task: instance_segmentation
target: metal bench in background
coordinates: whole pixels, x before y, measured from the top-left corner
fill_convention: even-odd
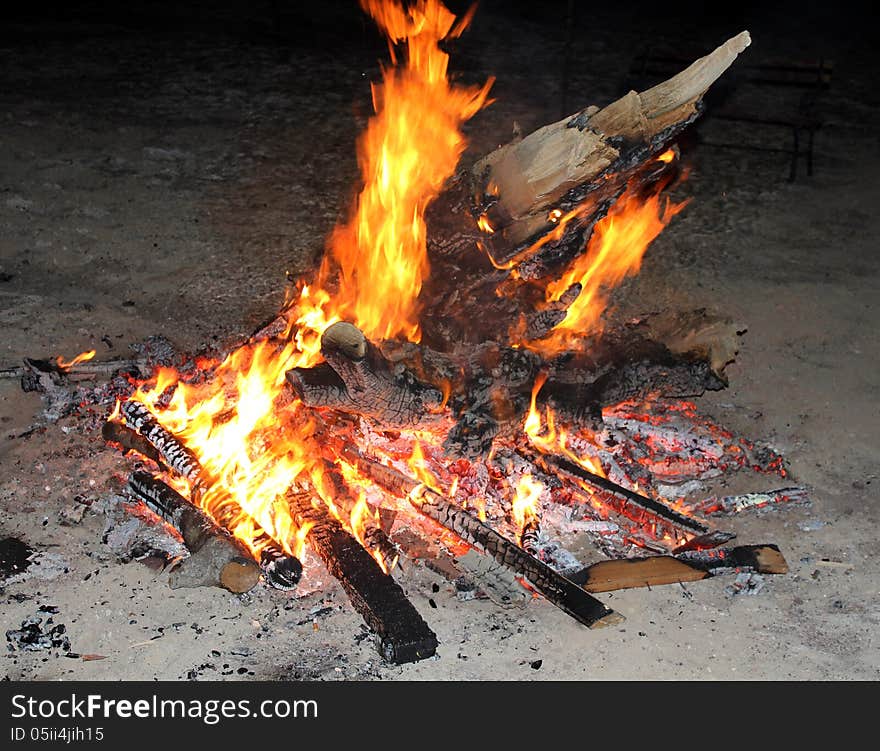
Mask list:
[[[769,60],[742,66],[728,74],[706,98],[706,119],[747,123],[789,129],[791,133],[791,145],[787,148],[772,147],[757,143],[755,138],[721,142],[700,140],[704,146],[791,154],[789,181],[796,180],[799,159],[805,158],[807,176],[813,176],[814,138],[823,121],[819,106],[821,96],[830,86],[834,66],[832,60],[813,60]],[[644,51],[634,60],[624,83],[627,88],[640,91],[664,80],[688,64],[692,57],[687,57],[679,46],[674,52],[654,47]],[[775,93],[768,103],[767,89]]]

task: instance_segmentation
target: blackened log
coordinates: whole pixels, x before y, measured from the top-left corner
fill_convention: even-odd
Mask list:
[[[62,367],[56,361],[34,358],[24,358],[25,366],[0,368],[0,379],[9,378],[20,378],[35,370],[45,373],[54,373],[71,377],[75,380],[80,380],[119,373],[140,374],[149,363],[146,359],[128,360],[113,360],[105,361],[87,360],[68,367]]]
[[[624,190],[636,190],[658,184],[665,169],[669,178],[678,167],[656,157],[700,114],[702,95],[750,43],[748,32],[743,32],[666,82],[639,94],[633,91],[604,108],[590,107],[492,151],[469,169],[462,170],[427,211],[428,247],[433,272],[423,288],[419,303],[432,314],[422,319],[423,342],[437,349],[452,349],[460,342],[478,343],[498,338],[498,322],[517,322],[543,303],[543,285],[532,281],[556,275],[588,246],[595,225]],[[504,294],[495,294],[502,284],[507,288]],[[562,215],[569,221],[557,223]]]
[[[171,587],[218,586],[237,593],[245,592],[253,588],[260,579],[260,568],[245,545],[231,535],[206,514],[163,482],[144,472],[136,471],[129,477],[128,486],[132,493],[179,532],[190,554],[170,574],[169,582]]]
[[[542,218],[570,191],[597,179],[622,158],[628,146],[635,144],[656,144],[657,139],[670,129],[693,119],[698,113],[698,104],[703,94],[750,43],[749,32],[742,32],[674,77],[642,93],[630,92],[601,110],[591,107],[538,130],[518,142],[501,147],[476,163],[472,171],[476,185],[475,193],[492,202],[495,231],[517,225],[527,225],[536,218]]]
[[[517,450],[524,458],[533,463],[546,473],[559,475],[560,473],[567,474],[639,508],[658,518],[692,534],[704,535],[710,529],[695,519],[684,515],[663,502],[640,494],[592,472],[564,456],[553,454],[544,454],[530,447],[520,446]]]
[[[155,416],[143,403],[128,400],[121,406],[121,414],[131,428],[106,428],[117,423],[106,422],[104,427],[114,436],[128,442],[124,445],[138,446],[137,450],[144,454],[152,448],[153,454],[158,456],[156,460],[187,480],[194,495],[202,493],[211,481],[195,455],[181,440],[161,425]],[[260,526],[256,520],[252,520],[257,538],[265,553],[260,562],[267,583],[276,589],[290,590],[295,587],[302,573],[301,561],[286,553]],[[245,513],[239,504],[228,498],[225,503],[217,505],[222,518],[217,520],[221,525],[227,528]],[[145,445],[134,438],[141,438]]]
[[[335,466],[330,461],[324,461],[322,471],[316,487],[317,492],[328,504],[332,504],[350,519],[357,502],[352,495],[351,491]],[[372,552],[379,557],[386,572],[392,571],[399,559],[400,551],[378,524],[368,519],[363,519],[363,544]]]
[[[191,450],[161,424],[145,404],[130,400],[122,403],[120,411],[127,425],[149,441],[156,448],[165,464],[175,472],[185,478],[193,489],[203,481],[203,472],[196,456]]]
[[[274,540],[267,540],[260,551],[260,566],[266,583],[276,589],[284,591],[290,591],[294,589],[301,578],[303,570],[301,562],[295,557],[284,552]]]
[[[570,579],[592,593],[624,589],[695,581],[734,571],[751,571],[769,574],[784,574],[788,572],[788,565],[776,545],[752,545],[704,552],[693,552],[677,555],[603,561],[592,565],[570,575]]]
[[[287,381],[307,406],[326,407],[373,417],[389,427],[411,426],[428,420],[442,406],[443,396],[441,391],[420,381],[409,371],[402,367],[395,368],[374,344],[368,341],[361,331],[350,323],[338,322],[325,329],[321,338],[321,351],[327,363],[316,368],[295,368],[287,373]]]
[[[289,499],[291,511],[298,526],[311,525],[306,540],[322,561],[329,572],[339,581],[355,608],[361,615],[370,629],[377,634],[379,652],[385,660],[397,664],[407,663],[429,658],[435,654],[438,642],[436,636],[406,596],[398,583],[380,568],[378,564],[362,545],[350,534],[326,510],[316,507],[308,495],[290,495]]]
[[[366,457],[350,448],[344,455],[347,461],[355,463],[359,470],[389,492],[408,499],[416,509],[491,557],[514,573],[527,579],[547,600],[589,628],[598,628],[621,622],[623,617],[586,593],[579,587],[463,509],[454,505],[439,493],[396,470]]]

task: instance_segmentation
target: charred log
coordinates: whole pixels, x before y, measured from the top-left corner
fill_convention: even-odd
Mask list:
[[[296,368],[287,373],[287,380],[306,405],[314,407],[327,407],[374,417],[389,426],[403,427],[424,421],[442,405],[443,396],[440,391],[417,380],[411,372],[401,367],[395,368],[382,354],[378,347],[367,340],[361,331],[350,323],[338,322],[327,328],[321,339],[321,351],[326,361],[325,365],[310,369]]]
[[[137,432],[116,421],[106,421],[102,427],[102,437],[106,442],[116,444],[122,448],[123,453],[134,452],[138,453],[157,464],[164,464],[160,452],[149,440]]]
[[[121,413],[127,425],[147,440],[157,451],[166,465],[189,482],[192,488],[202,481],[202,469],[195,454],[160,423],[145,404],[135,401],[127,401],[121,405]]]
[[[678,512],[662,501],[639,494],[590,471],[565,456],[550,454],[545,454],[525,446],[520,446],[517,450],[522,456],[548,474],[567,475],[618,498],[657,518],[659,521],[669,523],[680,530],[684,530],[691,535],[703,535],[709,531],[708,527],[694,519]]]
[[[356,502],[344,480],[334,465],[326,460],[316,490],[328,506],[334,507],[343,512],[350,519],[355,509]],[[363,520],[363,543],[370,551],[379,556],[386,571],[392,571],[401,555],[397,547],[388,537],[379,525],[368,520]]]
[[[641,93],[631,92],[604,108],[589,107],[492,152],[469,169],[462,170],[427,211],[428,245],[433,272],[421,295],[422,306],[432,314],[422,321],[423,341],[433,348],[449,350],[459,342],[483,342],[495,338],[497,321],[516,321],[528,316],[543,303],[541,288],[528,282],[557,273],[586,247],[594,227],[626,187],[637,189],[657,181],[672,167],[654,157],[699,115],[702,95],[750,43],[749,33],[743,32],[666,82]],[[570,217],[563,227],[555,224],[561,213]],[[491,233],[480,230],[478,218],[492,228]],[[513,267],[517,272],[515,280],[509,274]],[[506,294],[494,294],[503,285]]]
[[[211,480],[193,452],[172,433],[162,426],[150,410],[140,402],[128,401],[121,406],[121,413],[130,427],[118,426],[112,422],[105,423],[104,429],[121,445],[135,449],[156,461],[187,480],[194,494],[201,494],[210,485]],[[252,520],[256,535],[256,541],[263,551],[260,563],[267,583],[277,589],[289,590],[294,588],[302,573],[302,564],[295,556],[289,555],[262,529],[256,521]],[[219,523],[228,528],[245,513],[230,497],[218,506]]]
[[[434,656],[438,642],[435,635],[393,578],[382,570],[377,563],[353,536],[346,532],[339,522],[331,517],[327,511],[314,505],[308,495],[289,496],[291,511],[298,526],[311,525],[306,540],[321,559],[328,571],[339,581],[355,608],[379,638],[378,647],[383,658],[396,664],[418,661]]]

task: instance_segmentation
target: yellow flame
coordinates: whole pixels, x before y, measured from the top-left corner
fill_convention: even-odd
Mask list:
[[[556,300],[574,284],[580,284],[580,294],[568,308],[564,319],[543,339],[525,343],[528,347],[548,356],[571,348],[578,338],[596,331],[600,325],[600,318],[606,307],[608,290],[618,285],[626,276],[637,273],[646,250],[672,218],[684,208],[688,201],[677,204],[662,202],[659,194],[660,186],[657,193],[644,199],[631,189],[625,191],[602,220],[598,222],[590,239],[586,253],[577,257],[564,275],[547,286],[546,293],[548,302]],[[559,218],[557,226],[549,235],[559,234],[580,209]]]
[[[96,350],[93,349],[79,354],[69,361],[64,360],[61,356],[58,356],[55,361],[58,368],[62,370],[68,370],[82,362],[88,361],[94,358],[96,354]]]
[[[412,341],[420,341],[417,298],[429,271],[424,213],[453,172],[467,144],[459,128],[486,104],[491,78],[483,87],[452,86],[447,78],[448,55],[441,47],[442,40],[459,35],[470,20],[467,16],[457,24],[455,17],[439,0],[417,0],[406,5],[390,0],[361,0],[361,4],[387,35],[390,44],[399,44],[404,50],[405,63],[383,70],[383,83],[373,85],[374,114],[359,144],[360,165],[364,183],[352,220],[334,230],[319,278],[325,287],[336,276],[339,288],[330,305],[333,315],[353,321],[369,338],[382,339],[403,336]]]
[[[525,474],[520,477],[517,485],[511,509],[513,519],[520,533],[525,528],[526,524],[538,518],[538,502],[544,487],[542,483],[536,480],[529,474]]]

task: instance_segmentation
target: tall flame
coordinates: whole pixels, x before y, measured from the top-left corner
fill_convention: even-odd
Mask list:
[[[470,20],[469,15],[456,24],[455,16],[437,0],[419,0],[405,5],[389,0],[361,0],[362,8],[371,15],[389,39],[392,59],[396,63],[395,43],[404,49],[405,65],[383,69],[383,83],[373,85],[374,114],[359,144],[359,158],[364,186],[358,198],[355,215],[347,224],[334,229],[319,279],[326,286],[337,271],[339,289],[330,305],[334,315],[353,321],[369,338],[380,339],[402,336],[412,341],[420,341],[417,299],[429,269],[426,242],[425,210],[453,173],[466,144],[459,127],[485,105],[491,80],[481,87],[453,86],[447,78],[448,54],[439,47],[442,40],[460,35]]]

